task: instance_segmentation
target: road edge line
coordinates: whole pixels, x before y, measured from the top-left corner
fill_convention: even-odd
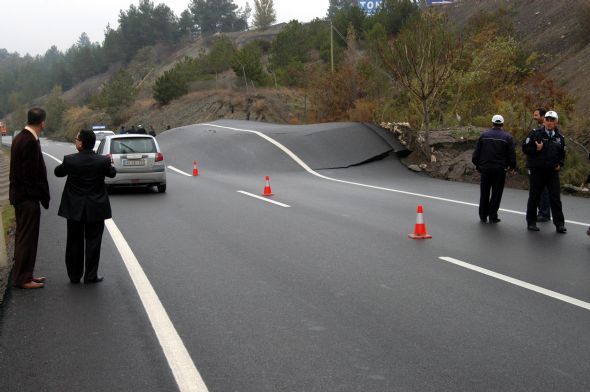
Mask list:
[[[190,356],[183,342],[175,328],[154,289],[130,247],[120,231],[112,219],[107,219],[105,224],[123,260],[154,330],[180,391],[185,392],[209,392],[200,374]]]
[[[126,240],[112,219],[107,219],[105,224],[131,278],[146,313],[169,365],[180,392],[209,392],[200,374],[170,319],[158,296]],[[42,152],[46,155],[61,164],[60,160],[50,154]]]

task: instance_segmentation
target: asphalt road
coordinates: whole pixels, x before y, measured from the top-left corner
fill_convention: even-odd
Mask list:
[[[114,220],[141,267],[204,383],[208,391],[577,391],[590,390],[590,241],[585,233],[590,221],[589,200],[563,196],[568,235],[557,235],[552,224],[542,224],[540,233],[527,232],[523,214],[527,192],[506,189],[498,225],[480,224],[477,212],[479,189],[476,185],[438,181],[406,170],[394,156],[353,167],[393,148],[368,130],[348,125],[340,135],[338,125],[300,128],[223,120],[212,124],[180,128],[158,135],[168,166],[168,192],[160,195],[153,190],[121,190],[111,195]],[[150,319],[114,240],[105,230],[101,260],[105,282],[94,286],[69,285],[64,266],[65,221],[56,215],[64,180],[49,176],[53,203],[43,215],[37,272],[49,278],[46,289],[33,291],[11,290],[0,319],[0,385],[6,391],[106,391],[177,391],[177,378]],[[406,238],[413,231],[418,203],[423,205],[425,222],[434,239],[418,241]],[[274,200],[289,206],[283,207],[241,193],[262,194],[266,174],[270,176]],[[44,141],[43,150],[59,159],[74,149],[70,145]],[[259,131],[291,150],[297,157],[291,156],[260,135],[241,130]],[[195,178],[178,174],[170,166],[190,174],[195,159],[201,176]],[[470,264],[461,266],[439,258],[448,257]],[[50,174],[58,162],[45,157]]]

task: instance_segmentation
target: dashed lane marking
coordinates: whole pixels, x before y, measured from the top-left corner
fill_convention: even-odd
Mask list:
[[[440,259],[464,268],[501,280],[506,282],[538,293],[585,309],[590,311],[590,303],[550,290],[544,288],[527,282],[523,281],[480,267],[465,262],[451,257],[441,256]]]
[[[182,171],[173,166],[169,165],[168,164],[167,168],[177,173],[188,177],[192,177],[192,175]]]
[[[286,204],[269,199],[265,197],[253,194],[245,191],[239,190],[237,192],[266,202],[281,206],[282,207],[288,208],[291,206]]]

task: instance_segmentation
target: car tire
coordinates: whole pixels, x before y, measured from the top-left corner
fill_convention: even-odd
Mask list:
[[[159,193],[165,193],[166,191],[166,184],[160,184],[162,185],[158,185],[157,188]]]

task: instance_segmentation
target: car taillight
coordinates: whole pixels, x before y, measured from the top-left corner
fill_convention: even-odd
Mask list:
[[[113,163],[114,165],[114,161],[112,155],[112,154],[108,154],[106,155],[110,160],[112,165]]]
[[[160,152],[158,152],[156,153],[155,162],[159,162],[164,160],[164,157],[162,153]]]

